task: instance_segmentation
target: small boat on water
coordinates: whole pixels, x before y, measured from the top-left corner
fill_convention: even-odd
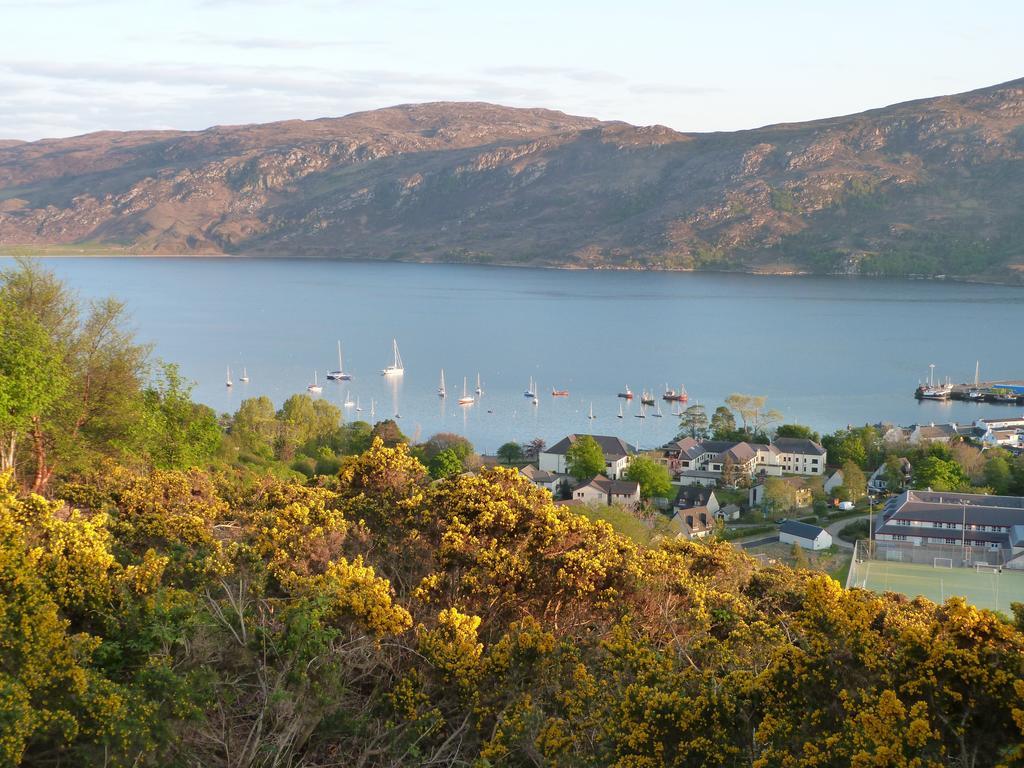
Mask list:
[[[646,419],[646,404],[642,403],[641,406],[640,412],[634,415],[635,418]]]
[[[663,400],[669,402],[688,402],[688,394],[684,386],[680,385],[679,391],[671,389],[666,383],[665,392],[662,397]]]
[[[386,376],[398,376],[404,374],[404,367],[398,348],[396,339],[393,339],[393,360],[391,364],[382,369],[382,375]]]
[[[464,376],[464,383],[463,394],[457,401],[459,405],[471,405],[475,402],[475,398],[468,394],[467,387],[467,380]]]
[[[343,406],[345,408],[351,408],[355,406],[355,402],[351,398],[350,394],[347,390]]]
[[[251,380],[250,379],[247,373],[247,369],[243,366],[243,373],[241,377],[240,376],[240,381],[243,383],[247,383]]]
[[[341,343],[339,339],[337,343],[338,361],[338,370],[327,372],[327,379],[336,381],[345,380],[351,380],[352,376],[344,372]]]
[[[371,421],[375,418],[375,400],[371,399],[370,417]]]
[[[233,387],[234,383],[231,376],[230,366],[228,366],[227,369],[225,385],[229,388]]]
[[[641,401],[642,405],[654,405],[655,403],[654,395],[648,392],[645,387],[641,395]]]
[[[317,394],[322,393],[322,386],[318,382],[317,373],[318,372],[314,371],[314,382],[307,386],[307,390],[312,393]]]
[[[355,409],[358,413],[362,411],[361,405],[360,407],[359,397],[357,396],[356,402]]]
[[[476,378],[476,384],[475,393],[479,398],[483,393],[480,375],[478,371]]]
[[[568,390],[558,390],[553,388],[551,392],[552,397],[568,397],[570,393]]]
[[[623,409],[621,402],[619,405],[619,409],[618,413],[617,418],[621,419],[624,418]]]
[[[655,411],[651,415],[655,418],[662,418],[663,414],[660,407],[660,403],[655,403]]]
[[[527,390],[523,393],[525,397],[532,398],[536,399],[536,385],[531,375]]]
[[[533,385],[534,389],[534,393],[531,401],[534,406],[539,405],[539,399],[536,393],[536,383],[531,380],[531,384]]]
[[[618,393],[618,397],[628,400],[632,400],[634,396],[631,390],[627,384],[623,392]]]
[[[438,389],[438,395],[441,399],[446,397],[446,387],[445,380],[444,371],[445,370],[441,369],[440,376],[440,383]]]
[[[593,405],[592,400],[589,407],[588,419],[593,421],[596,417],[594,416],[593,409]]]

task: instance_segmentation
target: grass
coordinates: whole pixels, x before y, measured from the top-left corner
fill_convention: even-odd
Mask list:
[[[978,573],[972,568],[957,567],[951,568],[937,568],[932,565],[879,560],[868,560],[854,565],[850,586],[863,587],[879,593],[888,591],[902,593],[911,598],[921,596],[939,604],[952,596],[960,595],[977,607],[1011,613],[1010,603],[1024,600],[1024,572],[1005,570],[998,574],[989,572]]]

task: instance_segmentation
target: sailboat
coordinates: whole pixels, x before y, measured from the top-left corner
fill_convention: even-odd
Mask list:
[[[370,415],[371,423],[375,417],[375,400],[371,399],[371,404]]]
[[[231,377],[230,365],[227,369],[225,385],[229,388],[233,387],[234,382]]]
[[[593,409],[593,405],[592,400],[589,407],[588,419],[593,421],[596,417],[594,416]]]
[[[481,396],[483,392],[481,382],[480,375],[478,371],[477,375],[475,392],[477,396]]]
[[[337,343],[338,359],[338,369],[327,373],[327,379],[336,381],[343,380],[351,380],[351,375],[344,372],[341,343],[339,339]]]
[[[382,370],[382,375],[387,376],[396,376],[404,374],[404,368],[397,345],[397,340],[393,339],[393,362]]]
[[[655,403],[655,412],[651,416],[658,418],[662,418],[663,416],[660,406],[660,403]]]
[[[533,388],[532,403],[535,407],[539,404],[539,400],[536,391],[536,387],[531,377],[531,385]]]
[[[457,401],[459,405],[469,405],[473,404],[475,400],[473,396],[468,395],[467,388],[467,379],[468,378],[464,377],[464,383],[463,394]]]
[[[350,393],[347,390],[345,400],[343,403],[343,407],[348,408],[354,407],[355,403],[351,398]]]
[[[646,419],[646,404],[642,402],[640,411],[638,414],[634,414],[634,418]]]
[[[318,372],[314,371],[314,382],[308,385],[307,388],[308,391],[315,394],[319,394],[322,390],[322,386],[318,382],[317,373]]]
[[[446,387],[445,380],[444,371],[445,370],[441,369],[440,378],[440,383],[438,389],[438,395],[441,399],[446,397]]]
[[[619,403],[619,411],[617,417],[617,418],[621,419],[624,418],[623,409],[622,403]]]
[[[534,381],[531,375],[529,385],[526,391],[523,393],[525,397],[532,398],[536,398],[536,389]]]

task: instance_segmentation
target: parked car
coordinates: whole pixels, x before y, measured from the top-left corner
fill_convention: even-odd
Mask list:
[[[840,501],[837,505],[837,509],[844,511],[849,511],[854,510],[855,506],[854,502],[850,501]]]

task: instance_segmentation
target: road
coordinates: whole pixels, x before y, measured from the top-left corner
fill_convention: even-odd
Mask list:
[[[771,536],[749,540],[736,541],[735,544],[745,549],[751,548],[764,545],[778,542],[779,538],[778,534],[776,534]]]
[[[867,520],[870,515],[861,515],[861,516],[845,518],[829,525],[826,529],[832,538],[834,544],[840,548],[850,550],[854,549],[854,545],[840,538],[838,534],[846,525],[862,520]]]

